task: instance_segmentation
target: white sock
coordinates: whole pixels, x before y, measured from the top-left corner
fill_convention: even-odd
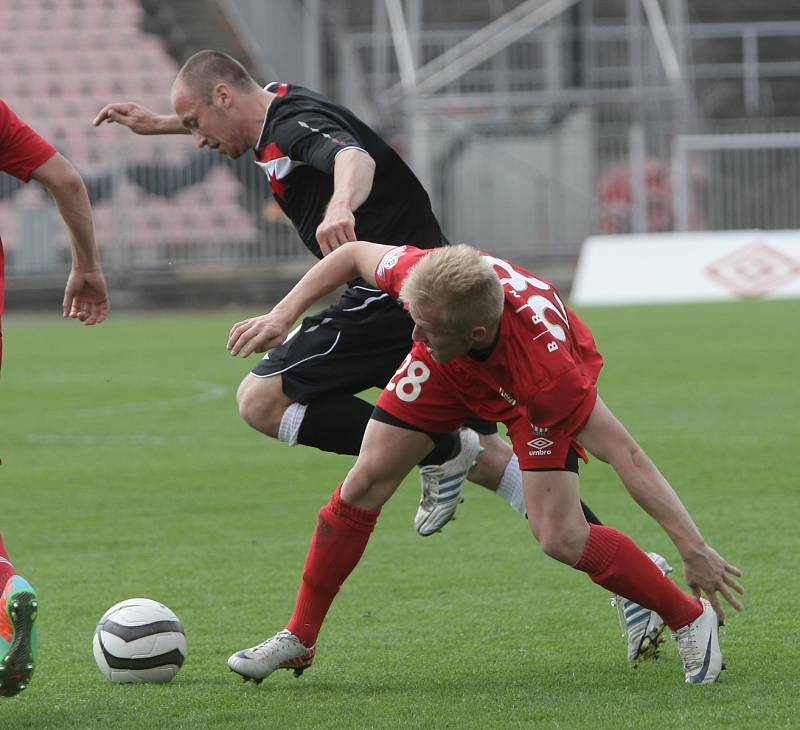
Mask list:
[[[522,484],[522,476],[517,456],[513,454],[505,469],[496,492],[497,495],[509,503],[514,510],[524,517],[527,513]]]
[[[285,411],[282,417],[278,432],[278,440],[293,446],[297,444],[298,434],[306,411],[307,405],[296,403],[292,403]]]

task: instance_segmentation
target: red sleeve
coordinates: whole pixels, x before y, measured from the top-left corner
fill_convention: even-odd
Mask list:
[[[422,257],[430,253],[431,249],[420,249],[407,245],[394,248],[386,253],[377,266],[375,273],[376,282],[380,289],[388,293],[395,298],[399,298],[400,290],[405,279],[410,271]]]
[[[0,99],[0,171],[8,173],[25,182],[30,181],[31,173],[52,157],[56,152],[55,148],[15,115],[5,102]]]

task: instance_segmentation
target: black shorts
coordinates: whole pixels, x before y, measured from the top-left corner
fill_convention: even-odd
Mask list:
[[[293,402],[305,404],[324,394],[337,393],[355,394],[372,387],[384,388],[410,349],[413,321],[398,302],[380,290],[357,286],[348,289],[336,303],[317,314],[306,318],[289,336],[284,344],[269,351],[251,372],[258,377],[281,375],[283,391]]]
[[[316,314],[306,318],[289,336],[284,344],[269,351],[251,371],[255,377],[281,376],[283,393],[294,402],[306,404],[323,395],[336,393],[355,394],[373,387],[384,388],[411,349],[412,319],[399,303],[381,290],[358,286],[347,289],[335,304]],[[496,433],[496,425],[472,417],[466,425],[484,434]]]

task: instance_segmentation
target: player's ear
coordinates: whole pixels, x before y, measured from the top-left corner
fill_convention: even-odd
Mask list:
[[[233,100],[230,88],[226,83],[218,83],[214,89],[214,99],[224,107],[228,109],[231,105]]]
[[[471,328],[470,335],[473,342],[479,342],[483,341],[486,337],[488,333],[488,327],[485,325],[476,325]]]

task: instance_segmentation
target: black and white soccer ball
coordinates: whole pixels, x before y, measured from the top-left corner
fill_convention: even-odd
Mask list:
[[[116,604],[107,610],[96,626],[93,641],[94,658],[101,672],[110,680],[117,683],[161,683],[170,681],[184,663],[187,653],[187,645],[183,625],[173,611],[163,604],[147,598],[131,598]]]

